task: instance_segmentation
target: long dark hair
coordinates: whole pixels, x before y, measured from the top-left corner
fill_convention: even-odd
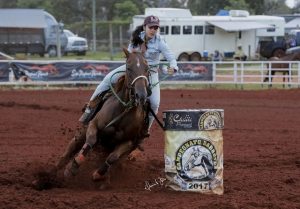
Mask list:
[[[144,30],[143,27],[143,25],[139,25],[141,26],[137,26],[135,30],[133,31],[131,39],[131,43],[132,43],[134,47],[138,47],[139,45],[143,44],[144,41],[139,37],[140,33]]]

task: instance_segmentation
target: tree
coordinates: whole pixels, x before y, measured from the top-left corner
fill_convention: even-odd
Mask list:
[[[251,13],[252,11],[251,15],[252,14],[260,15],[264,13],[264,1],[266,0],[245,0],[246,2],[249,6],[250,9],[251,7]]]
[[[228,0],[214,0],[212,4],[212,1],[210,0],[189,0],[187,4],[187,8],[189,8],[194,15],[215,15],[220,9],[224,9],[225,6],[228,5]]]
[[[226,5],[224,9],[227,10],[246,10],[250,12],[251,13],[249,6],[245,1],[246,0],[229,0],[228,5],[227,7]]]
[[[285,4],[285,0],[265,0],[265,6],[264,8],[265,14],[271,15],[282,14],[287,14],[291,12],[291,9]]]
[[[129,21],[132,17],[133,16],[139,13],[139,11],[135,4],[131,1],[127,0],[121,3],[117,3],[114,5],[116,13],[115,11],[115,14],[114,19],[121,20],[127,20]]]
[[[9,0],[11,1],[4,0],[0,0],[0,8],[13,8],[17,7],[17,0]]]

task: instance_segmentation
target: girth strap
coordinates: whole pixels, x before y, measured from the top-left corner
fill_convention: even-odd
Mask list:
[[[128,112],[129,112],[129,110],[133,107],[128,107],[130,108],[127,108],[119,115],[111,121],[110,120],[110,124],[109,122],[105,127],[106,128],[110,126],[119,120]]]

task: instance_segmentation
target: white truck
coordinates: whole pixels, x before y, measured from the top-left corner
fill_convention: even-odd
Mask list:
[[[167,8],[145,8],[145,15],[134,15],[131,30],[134,30],[136,26],[141,25],[145,17],[149,15],[154,15],[160,17],[160,33],[164,38],[179,61],[198,61],[212,53],[216,50],[218,50],[226,57],[231,57],[238,46],[241,45],[245,53],[248,57],[253,58],[257,55],[257,48],[259,41],[271,39],[275,40],[279,37],[284,37],[284,31],[285,21],[283,17],[279,17],[262,15],[249,15],[248,11],[238,10],[232,10],[229,12],[229,16],[192,16],[191,12],[187,9]]]
[[[65,50],[65,55],[67,55],[69,53],[74,53],[78,55],[85,55],[88,48],[87,39],[82,37],[80,37],[76,34],[75,34],[69,30],[65,29],[64,28],[64,33],[67,37],[68,41],[67,46]]]

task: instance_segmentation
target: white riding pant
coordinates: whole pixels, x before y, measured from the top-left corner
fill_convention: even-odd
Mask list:
[[[93,100],[96,96],[110,88],[110,82],[115,83],[116,83],[121,76],[125,74],[126,69],[126,65],[123,65],[115,69],[106,75],[102,81],[97,87],[92,96],[89,100]],[[151,105],[151,109],[157,114],[160,103],[160,92],[159,79],[158,75],[157,68],[152,68],[150,71],[149,82],[151,85],[152,93],[149,98]],[[149,130],[154,120],[154,116],[150,113],[149,114]],[[152,86],[152,85],[156,85],[154,86]]]

